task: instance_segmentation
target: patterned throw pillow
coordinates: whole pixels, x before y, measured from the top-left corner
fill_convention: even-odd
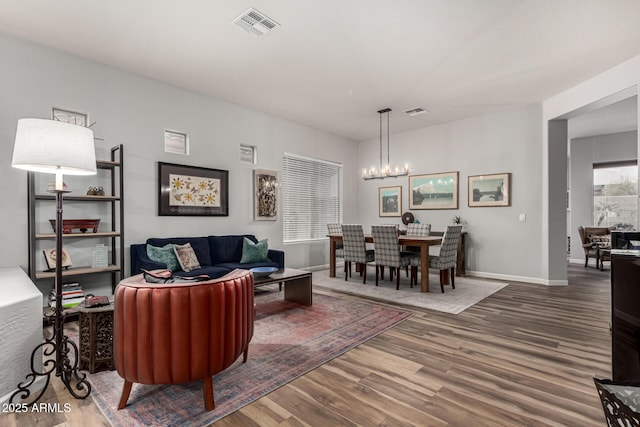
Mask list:
[[[196,255],[190,243],[187,243],[183,245],[175,245],[174,248],[175,254],[182,269],[186,272],[201,268],[200,264]]]
[[[268,239],[264,239],[256,243],[245,237],[243,243],[243,251],[240,263],[263,262],[267,262],[271,260],[267,257],[268,252]]]
[[[595,249],[595,247],[604,248],[609,248],[611,245],[611,235],[589,235],[588,237],[590,242]]]
[[[164,263],[167,265],[167,269],[174,271],[178,271],[180,267],[178,260],[174,251],[174,244],[168,244],[162,247],[156,247],[148,244],[146,247],[147,254],[149,258],[153,261]]]

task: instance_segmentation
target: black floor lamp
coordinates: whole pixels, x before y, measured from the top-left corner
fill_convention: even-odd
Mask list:
[[[12,167],[38,172],[56,174],[55,190],[48,190],[56,195],[55,260],[55,294],[56,304],[53,315],[54,321],[53,334],[33,350],[31,357],[31,373],[26,376],[26,381],[19,384],[17,389],[11,396],[11,403],[16,395],[22,400],[28,399],[32,392],[31,388],[38,378],[46,378],[44,386],[32,401],[37,402],[47,389],[53,372],[59,377],[73,396],[80,399],[86,398],[91,393],[91,387],[86,379],[86,375],[78,372],[78,350],[76,344],[64,335],[64,310],[62,304],[62,245],[63,193],[68,192],[64,189],[63,174],[74,175],[96,175],[96,166],[94,142],[92,130],[86,127],[58,121],[39,119],[20,119],[17,126],[12,163]],[[38,359],[43,355],[48,359],[43,362],[42,369],[38,369]]]

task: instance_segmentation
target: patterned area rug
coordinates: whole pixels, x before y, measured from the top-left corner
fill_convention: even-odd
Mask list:
[[[242,356],[229,368],[214,377],[213,382],[216,408],[208,413],[204,408],[201,381],[178,385],[146,385],[134,384],[127,407],[121,411],[116,410],[124,380],[113,370],[87,375],[93,387],[92,397],[102,412],[113,426],[202,426],[207,425],[227,415],[379,334],[410,316],[410,312],[380,305],[317,294],[313,294],[313,307],[307,307],[281,300],[283,293],[270,291],[256,294],[257,315],[254,335],[249,348],[249,358],[246,364],[241,363]]]
[[[400,275],[400,289],[396,291],[396,283],[389,281],[389,271],[385,268],[385,280],[380,280],[377,288],[375,284],[375,269],[369,265],[367,272],[367,283],[363,284],[358,272],[352,271],[352,277],[345,281],[344,276],[343,265],[338,265],[335,279],[329,276],[329,270],[314,271],[313,276],[313,286],[319,286],[337,291],[392,303],[424,308],[453,314],[457,314],[477,303],[508,285],[508,283],[468,277],[455,277],[455,290],[449,285],[445,285],[445,293],[441,292],[438,274],[429,274],[429,293],[421,293],[419,284],[411,289],[409,280],[403,270]]]

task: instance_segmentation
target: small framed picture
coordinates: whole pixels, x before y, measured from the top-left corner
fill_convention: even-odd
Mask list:
[[[43,252],[47,266],[47,271],[54,271],[56,267],[56,248],[47,249],[43,250]],[[62,267],[67,270],[72,264],[71,258],[65,249],[63,247],[62,252]]]
[[[501,173],[497,174],[468,176],[468,207],[485,207],[510,206],[510,173]]]
[[[69,110],[62,109],[57,107],[52,107],[52,119],[58,121],[74,124],[81,126],[88,127],[89,125],[88,121],[89,119],[88,114]]]
[[[278,204],[277,195],[278,175],[277,171],[261,169],[256,169],[254,172],[254,221],[264,220],[275,221],[278,216]]]
[[[402,186],[393,186],[391,187],[379,187],[379,217],[400,217],[402,209]]]

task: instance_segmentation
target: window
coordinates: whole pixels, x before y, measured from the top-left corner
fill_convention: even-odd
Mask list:
[[[186,155],[190,154],[189,153],[189,138],[187,133],[173,130],[165,129],[164,132],[164,148],[165,152],[170,153]]]
[[[342,223],[342,165],[337,163],[298,156],[293,154],[285,153],[283,157],[282,189],[283,211],[283,242],[288,243],[326,239],[328,223]]]
[[[638,170],[636,161],[624,162],[593,164],[593,201],[594,223],[597,226],[607,227],[614,226],[618,229],[625,230],[635,230],[638,226],[637,220]]]

